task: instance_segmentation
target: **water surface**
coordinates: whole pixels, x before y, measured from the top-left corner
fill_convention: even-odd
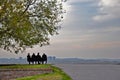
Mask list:
[[[105,64],[57,64],[55,65],[63,69],[67,74],[71,76],[73,80],[120,80],[120,65]]]

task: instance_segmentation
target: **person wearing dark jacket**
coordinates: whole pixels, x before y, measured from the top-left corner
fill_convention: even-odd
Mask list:
[[[31,59],[30,52],[29,54],[28,52],[27,59],[27,60],[29,63],[30,65]]]
[[[43,52],[42,59],[42,64],[44,64],[44,61],[46,65],[47,63],[47,55],[44,53]]]
[[[38,64],[41,64],[42,59],[39,53],[39,51],[37,55],[37,60]]]
[[[36,57],[34,52],[32,55],[32,63],[33,65],[35,61],[36,63]]]

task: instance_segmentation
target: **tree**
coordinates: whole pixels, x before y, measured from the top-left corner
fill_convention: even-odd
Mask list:
[[[17,53],[21,51],[24,51],[27,47],[31,47],[31,48],[35,45],[41,45],[39,46],[48,45],[49,43],[50,36],[55,35],[53,34],[58,34],[57,30],[61,27],[58,25],[61,21],[63,17],[62,16],[63,12],[63,8],[62,6],[63,0],[59,1],[61,0],[1,0],[0,3],[0,48],[1,48],[8,51]]]

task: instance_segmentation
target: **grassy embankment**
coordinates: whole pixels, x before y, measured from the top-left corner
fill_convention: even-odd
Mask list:
[[[6,68],[13,69],[24,69],[37,68],[47,69],[48,68],[52,68],[53,72],[51,73],[41,74],[33,76],[29,76],[21,78],[15,79],[18,80],[73,80],[71,78],[60,69],[54,66],[47,64],[45,65],[20,65],[6,66],[0,66],[0,68],[4,68],[8,69]]]

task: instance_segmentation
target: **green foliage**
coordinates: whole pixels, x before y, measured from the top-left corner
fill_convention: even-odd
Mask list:
[[[72,80],[70,76],[69,76],[63,71],[59,68],[54,66],[52,66],[53,69],[55,73],[61,75],[62,78],[58,80]]]
[[[60,27],[59,25],[59,21],[60,23],[62,19],[63,10],[62,6],[63,0],[1,0],[0,3],[0,48],[1,48],[8,51],[17,53],[26,49],[26,47],[31,47],[31,48],[35,45],[40,45],[40,47],[44,45],[48,45],[49,44],[49,40],[50,36],[55,35],[53,34],[58,34],[57,32]]]

